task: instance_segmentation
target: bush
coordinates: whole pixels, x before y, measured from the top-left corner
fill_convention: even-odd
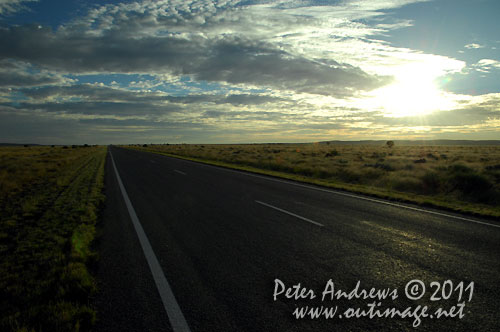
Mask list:
[[[496,165],[487,166],[484,168],[488,171],[500,170],[500,164],[496,164]]]
[[[343,181],[347,182],[348,183],[359,183],[361,180],[361,175],[353,171],[352,171],[345,169],[341,169],[337,172],[336,176]]]
[[[422,183],[416,178],[401,178],[400,179],[396,179],[392,180],[393,184],[392,186],[395,190],[404,192],[421,193],[422,189]]]
[[[467,195],[475,194],[479,194],[482,192],[489,191],[492,187],[492,185],[487,178],[479,174],[467,173],[460,173],[452,176],[450,181],[454,188],[458,190]]]
[[[454,164],[448,168],[449,172],[454,173],[471,173],[475,171],[471,168],[461,164]]]
[[[459,191],[467,200],[483,203],[495,203],[498,199],[498,193],[494,190],[493,185],[487,177],[481,174],[476,173],[474,170],[464,165],[456,164],[449,167],[449,171],[450,175],[448,181],[449,191]]]
[[[442,185],[441,182],[441,178],[439,174],[435,172],[426,172],[421,178],[422,188],[424,193],[427,193],[434,194],[439,192]]]
[[[365,167],[371,167],[381,169],[385,171],[394,171],[394,169],[391,165],[387,164],[385,164],[377,162],[378,163],[372,164],[364,164]]]
[[[334,150],[331,151],[325,154],[324,158],[325,156],[325,158],[330,157],[338,156],[339,154],[339,152],[338,151],[334,149]]]

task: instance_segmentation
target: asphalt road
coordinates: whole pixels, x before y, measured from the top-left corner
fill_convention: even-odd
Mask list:
[[[155,257],[189,329],[193,331],[500,331],[500,223],[436,211],[430,212],[390,204],[286,181],[234,171],[154,154],[111,147],[114,163],[152,252]],[[146,255],[123,197],[111,159],[108,154],[106,178],[107,201],[98,244],[101,257],[97,272],[100,291],[95,301],[98,312],[97,331],[180,331],[173,327],[158,288]],[[371,303],[372,310],[394,308],[402,312],[409,307],[405,318],[350,317],[346,310],[359,308],[369,313]],[[335,318],[296,319],[292,312],[307,307],[337,308]],[[360,280],[357,296],[351,299],[331,299],[329,291],[323,302],[321,297],[331,279],[335,289],[350,293]],[[361,289],[396,291],[397,298],[376,299],[359,297]],[[412,300],[406,296],[405,286],[412,279],[421,280],[426,287],[424,294],[408,286]],[[418,305],[430,308],[415,328]],[[297,294],[284,291],[277,279],[287,288],[300,284],[304,291]],[[454,305],[453,317],[437,317],[436,309],[441,308],[449,312]],[[471,281],[474,287],[470,301]]]

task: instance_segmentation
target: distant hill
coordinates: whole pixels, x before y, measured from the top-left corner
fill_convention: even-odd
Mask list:
[[[500,145],[500,140],[393,140],[396,146],[411,146],[420,145],[424,146],[433,145]],[[372,140],[350,141],[342,141],[334,140],[332,141],[324,141],[319,143],[322,144],[349,145],[385,145],[388,140]]]
[[[39,146],[39,144],[31,144],[25,143],[27,144],[15,143],[0,143],[0,146],[22,146],[26,145],[31,146]]]

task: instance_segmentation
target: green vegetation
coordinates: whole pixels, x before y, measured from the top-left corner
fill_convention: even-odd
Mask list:
[[[486,216],[500,217],[500,146],[400,146],[389,143],[381,146],[367,145],[340,145],[315,143],[313,144],[259,144],[237,145],[158,145],[128,146],[132,148],[205,162],[217,165],[277,176],[380,197],[445,208],[457,211]]]
[[[96,255],[91,249],[91,244],[94,239],[98,210],[104,200],[103,187],[106,147],[47,147],[0,147],[0,255],[2,259],[0,265],[0,331],[88,331],[95,320],[95,313],[88,299],[96,291],[96,284],[88,269],[96,260]]]

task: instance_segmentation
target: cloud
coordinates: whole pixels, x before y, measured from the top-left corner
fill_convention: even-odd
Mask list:
[[[375,5],[369,2],[348,1],[335,6],[326,6],[322,9],[312,5],[282,7],[284,3],[266,3],[252,6],[221,2],[185,2],[181,4],[145,1],[141,3],[102,6],[91,11],[88,16],[61,27],[56,31],[36,25],[5,28],[0,30],[0,41],[4,46],[0,52],[1,56],[29,62],[48,69],[76,73],[162,73],[178,75],[190,75],[197,79],[235,84],[247,84],[303,92],[344,96],[353,94],[354,90],[370,90],[391,82],[389,78],[366,72],[358,67],[331,59],[332,54],[316,54],[312,57],[294,51],[296,41],[304,42],[307,38],[329,40],[332,34],[354,34],[358,31],[363,35],[373,31],[360,24],[347,25],[344,16],[355,18],[382,15],[376,10],[399,7],[409,2],[388,1]],[[329,36],[325,36],[325,27],[329,29]],[[276,43],[275,37],[280,37],[280,42]]]
[[[480,107],[472,107],[470,108],[447,111],[438,111],[423,117],[414,116],[412,117],[388,118],[383,119],[379,118],[377,122],[388,125],[411,126],[442,127],[458,126],[466,128],[468,126],[473,125],[482,124],[491,119],[500,119],[500,110],[485,109]]]
[[[500,61],[495,60],[491,59],[482,59],[472,66],[472,67],[479,72],[488,73],[495,69],[500,69]]]
[[[196,123],[177,121],[161,122],[137,118],[125,119],[103,118],[81,118],[61,117],[54,114],[35,113],[7,107],[0,105],[0,142],[51,144],[79,144],[128,143],[141,143],[164,142],[178,140],[182,140],[186,137],[186,132],[190,133],[188,138],[197,141],[202,141],[208,132],[217,132],[216,128],[200,123]]]
[[[268,103],[286,102],[284,98],[269,95],[236,93],[220,95],[214,94],[192,94],[185,96],[172,96],[165,92],[139,91],[125,89],[106,86],[98,84],[75,84],[67,86],[47,86],[36,88],[26,88],[17,90],[29,99],[29,103],[63,102],[72,103],[79,101],[92,102],[102,102],[129,103],[149,105],[172,103],[184,105],[195,104],[205,104],[209,103],[214,104],[251,105],[260,105]]]
[[[197,79],[234,84],[247,84],[301,92],[337,95],[341,96],[352,94],[354,90],[370,90],[389,83],[391,73],[380,73],[385,64],[376,62],[393,52],[392,59],[402,63],[416,60],[405,59],[397,53],[406,53],[410,50],[393,48],[381,42],[370,41],[367,36],[411,25],[410,21],[382,19],[388,17],[381,11],[420,1],[395,1],[346,1],[321,5],[311,2],[263,2],[251,5],[237,1],[187,1],[181,2],[151,1],[102,6],[91,10],[87,16],[75,20],[55,31],[36,25],[5,28],[0,30],[0,41],[4,46],[0,52],[0,56],[29,62],[48,69],[73,73],[137,73],[189,75]],[[354,21],[378,17],[376,28]]]
[[[209,58],[196,69],[195,77],[202,80],[219,81],[235,84],[248,83],[260,86],[276,88],[280,90],[292,90],[298,92],[303,92],[339,96],[352,95],[355,90],[371,90],[391,82],[389,78],[370,75],[355,67],[332,61],[328,64],[317,62],[302,58],[294,57],[287,53],[263,45],[255,44],[239,39],[235,40],[227,40],[215,46],[212,51],[213,55]]]
[[[413,21],[396,19],[390,11],[420,0],[352,1],[348,0],[327,2],[291,1],[155,1],[147,1],[95,6],[86,14],[54,29],[37,25],[0,26],[0,111],[22,132],[22,119],[41,118],[40,122],[67,137],[84,137],[90,144],[98,140],[141,141],[141,132],[150,141],[167,139],[181,141],[224,141],[223,136],[234,141],[257,140],[302,140],[328,138],[337,135],[373,134],[389,130],[389,126],[416,126],[420,118],[388,118],[372,105],[359,107],[368,94],[393,82],[403,73],[425,72],[434,78],[446,74],[460,72],[465,65],[462,61],[393,45],[376,38],[389,34],[394,30],[411,26]],[[452,116],[455,123],[481,125],[488,116],[496,117],[495,111],[477,102],[468,104],[468,112],[462,109],[428,115],[425,129],[447,127],[446,116]],[[484,58],[476,64],[476,70],[491,70],[498,65]],[[91,142],[84,128],[93,135]],[[62,130],[65,123],[72,131]],[[100,84],[86,84],[89,80]]]
[[[3,59],[4,60],[0,60],[0,88],[11,88],[30,87],[52,85],[61,85],[73,83],[73,80],[66,78],[59,74],[45,70],[38,70],[28,63]]]
[[[396,126],[424,126],[430,128],[463,127],[464,129],[470,126],[479,125],[483,125],[491,121],[496,121],[500,120],[500,93],[494,93],[472,97],[467,100],[462,100],[458,108],[445,111],[438,111],[422,116],[410,116],[393,118],[384,116],[383,114],[374,114],[370,120],[376,123],[380,124]]]
[[[112,33],[96,37],[90,37],[71,33],[53,32],[49,29],[35,26],[23,26],[0,30],[0,43],[5,46],[0,53],[4,57],[30,62],[43,68],[74,73],[172,73],[178,75],[189,75],[199,80],[223,82],[231,84],[248,84],[285,90],[334,95],[351,95],[356,90],[370,90],[388,83],[388,78],[368,74],[356,67],[331,61],[327,63],[314,61],[290,54],[278,49],[274,46],[242,38],[226,37],[219,41],[209,40],[193,37],[189,40],[177,37],[146,37],[138,39],[128,38]]]
[[[23,3],[28,2],[36,2],[39,0],[0,0],[0,15],[6,15],[14,13],[21,10],[25,10],[26,8],[23,4]]]
[[[477,49],[484,48],[484,46],[476,43],[472,43],[465,45],[464,48],[469,49]]]

